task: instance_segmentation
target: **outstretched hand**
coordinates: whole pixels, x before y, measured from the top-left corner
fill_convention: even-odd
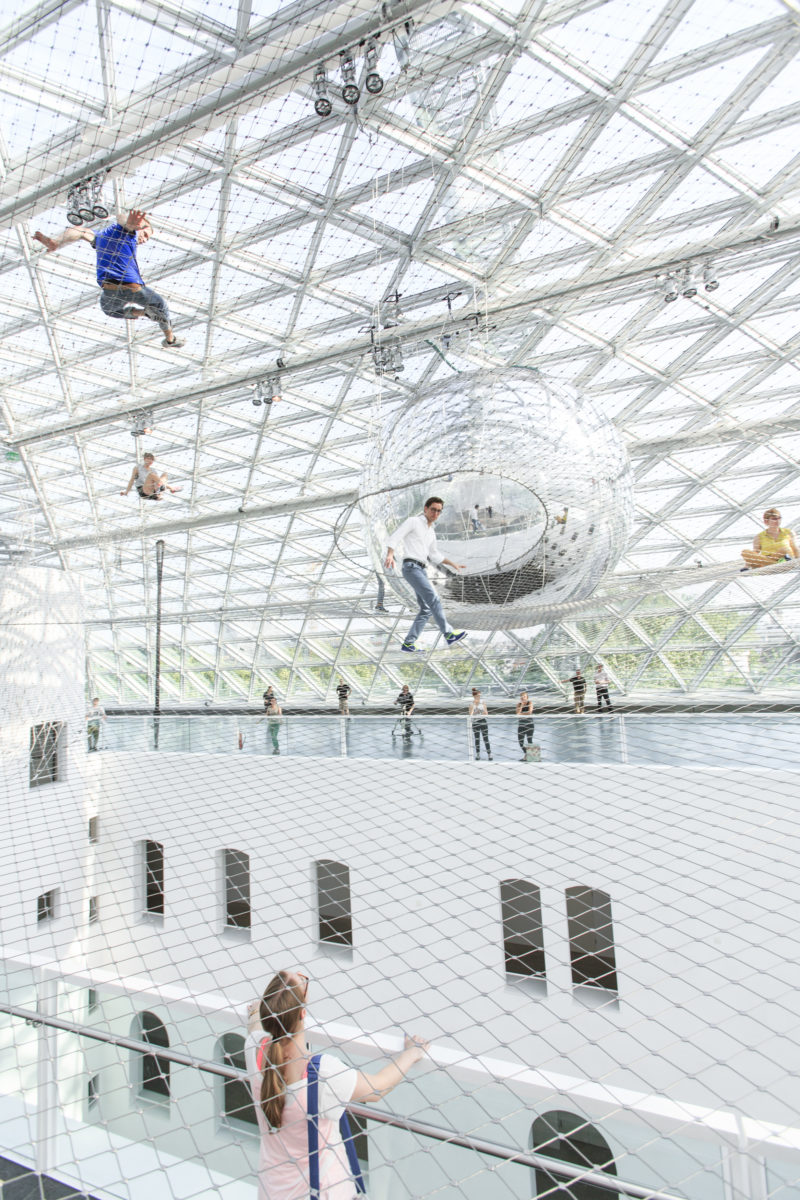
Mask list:
[[[132,209],[129,212],[125,223],[127,228],[133,231],[136,231],[144,227],[147,223],[147,217],[145,211]]]

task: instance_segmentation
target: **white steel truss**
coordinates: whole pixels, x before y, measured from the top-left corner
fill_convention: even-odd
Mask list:
[[[269,684],[290,701],[325,702],[341,673],[364,701],[382,699],[401,682],[456,699],[473,682],[497,691],[550,690],[567,667],[601,657],[624,692],[768,694],[797,687],[800,614],[793,575],[718,577],[708,568],[733,560],[758,530],[761,509],[777,503],[790,527],[800,516],[797,296],[800,291],[800,20],[793,6],[774,0],[411,0],[379,6],[362,0],[240,1],[80,0],[31,6],[0,33],[0,93],[9,116],[0,141],[0,374],[2,547],[62,563],[85,579],[90,689],[113,702],[151,699],[156,538],[164,537],[164,701],[252,701]],[[588,393],[624,433],[635,471],[637,516],[612,598],[594,613],[535,628],[475,634],[457,654],[432,652],[410,668],[396,649],[407,616],[390,597],[388,616],[373,611],[378,589],[355,518],[341,523],[382,420],[416,388],[461,371],[510,363],[535,367]],[[111,321],[99,311],[91,251],[83,242],[46,255],[31,235],[64,228],[68,187],[101,171],[111,211],[135,206],[151,212],[157,235],[139,253],[145,279],[167,298],[185,349],[168,352],[150,323]],[[122,496],[136,449],[151,448],[183,489],[176,499],[148,506]],[[393,293],[400,293],[403,372],[376,375],[373,358]],[[701,562],[709,575],[656,592],[623,594],[626,578]],[[362,99],[354,110],[340,100],[339,51],[354,51]],[[366,93],[360,43],[379,33],[381,93]],[[326,65],[332,113],[315,114],[313,75]],[[251,384],[279,387],[281,402],[254,407]]]

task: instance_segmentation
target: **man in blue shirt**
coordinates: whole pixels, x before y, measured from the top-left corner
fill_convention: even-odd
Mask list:
[[[152,226],[143,210],[131,210],[126,217],[118,216],[117,222],[94,235],[83,229],[70,227],[56,238],[50,238],[37,231],[33,236],[51,253],[74,241],[88,240],[95,250],[97,258],[97,281],[102,290],[99,307],[110,317],[122,319],[135,319],[143,315],[158,323],[164,334],[162,345],[170,349],[182,347],[185,342],[176,338],[171,326],[169,311],[165,300],[145,284],[139,269],[136,254],[137,247],[146,243],[152,235]]]

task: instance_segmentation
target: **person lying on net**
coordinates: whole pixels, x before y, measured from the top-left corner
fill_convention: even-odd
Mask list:
[[[799,557],[797,545],[792,530],[780,526],[781,514],[777,508],[768,508],[763,515],[765,529],[755,536],[751,549],[741,551],[741,555],[747,565],[743,570],[762,567],[786,560]]]
[[[170,486],[167,482],[168,477],[166,472],[160,472],[155,463],[153,453],[146,453],[141,464],[135,463],[126,489],[119,493],[125,497],[135,485],[139,499],[161,501],[166,490],[175,495],[181,488]]]
[[[99,306],[108,317],[123,319],[134,319],[144,316],[156,322],[164,334],[162,345],[171,349],[181,348],[186,343],[174,335],[167,303],[157,292],[146,286],[139,270],[136,254],[137,247],[146,243],[153,234],[152,225],[144,211],[133,209],[126,216],[119,214],[116,222],[95,234],[83,229],[70,227],[53,239],[38,231],[32,236],[50,253],[79,240],[87,240],[95,250],[97,262],[97,281],[102,290]]]
[[[405,1050],[375,1073],[365,1074],[326,1052],[311,1055],[306,1043],[305,1026],[309,979],[298,971],[282,970],[273,977],[260,999],[249,1006],[245,1059],[261,1138],[257,1200],[327,1200],[351,1200],[365,1190],[345,1111],[349,1102],[375,1103],[401,1083],[412,1066],[424,1056],[429,1044],[420,1037],[405,1037]]]

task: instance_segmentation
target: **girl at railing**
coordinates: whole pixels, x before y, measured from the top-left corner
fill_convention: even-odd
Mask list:
[[[327,1053],[310,1055],[306,1045],[305,1024],[309,979],[300,972],[283,970],[273,977],[260,1000],[250,1006],[245,1054],[261,1137],[258,1200],[323,1200],[351,1200],[364,1190],[345,1111],[348,1102],[377,1102],[401,1082],[413,1064],[423,1058],[429,1044],[419,1037],[406,1037],[404,1051],[375,1074],[367,1075]]]

